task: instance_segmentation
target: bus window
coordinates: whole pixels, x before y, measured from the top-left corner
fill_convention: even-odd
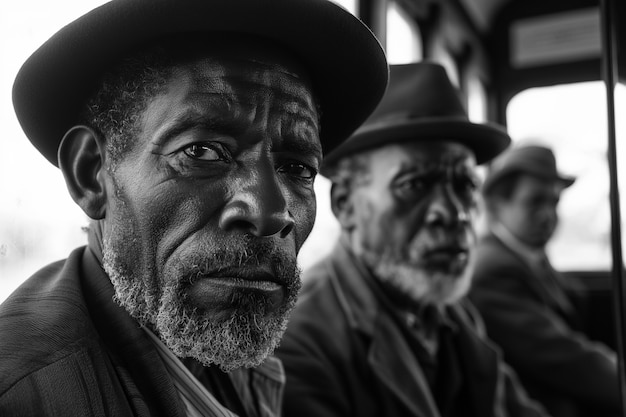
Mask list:
[[[386,28],[387,32],[386,37],[386,53],[390,64],[400,64],[416,62],[422,59],[422,43],[419,29],[413,19],[398,5],[392,1],[387,5]]]
[[[537,143],[549,146],[554,150],[560,171],[577,177],[576,183],[563,194],[559,207],[560,225],[548,248],[549,253],[555,267],[560,270],[609,270],[611,266],[609,195],[609,183],[607,161],[607,129],[606,96],[604,84],[598,81],[528,89],[517,94],[510,102],[507,109],[507,123],[509,132],[514,142]],[[626,88],[620,85],[615,96],[623,101]],[[626,179],[621,172],[620,184]]]
[[[30,2],[16,2],[2,10],[1,38],[11,42],[2,42],[2,65],[0,69],[0,121],[3,127],[3,137],[0,141],[0,188],[2,195],[0,207],[0,303],[4,300],[22,281],[48,263],[67,257],[71,250],[86,243],[86,235],[82,228],[88,225],[88,219],[70,197],[60,171],[45,160],[26,139],[15,115],[11,100],[11,89],[16,74],[23,62],[36,48],[62,25],[105,2],[105,0],[64,0],[53,2]]]
[[[487,121],[487,96],[484,84],[478,77],[474,76],[466,76],[467,102],[468,118],[475,123],[483,123]]]
[[[458,87],[460,86],[458,68],[456,63],[453,57],[445,47],[441,44],[436,44],[433,50],[432,56],[432,60],[440,64],[445,68],[450,79],[453,84]]]

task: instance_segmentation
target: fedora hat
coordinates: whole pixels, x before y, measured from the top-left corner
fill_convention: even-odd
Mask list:
[[[444,68],[440,65],[429,62],[416,63],[390,66],[390,76],[388,88],[382,100],[376,109],[361,127],[346,141],[325,158],[322,173],[327,172],[339,160],[345,156],[387,144],[407,141],[416,142],[429,140],[450,140],[464,144],[474,152],[478,163],[486,162],[504,150],[511,141],[503,127],[493,124],[478,124],[470,122],[457,91],[450,81]]]
[[[314,92],[321,105],[321,139],[323,150],[327,153],[348,137],[372,112],[382,97],[388,80],[388,67],[383,49],[371,31],[357,18],[341,7],[327,0],[112,0],[77,19],[57,32],[29,57],[18,72],[13,88],[13,101],[18,120],[30,141],[52,164],[57,165],[58,146],[66,131],[78,122],[78,115],[88,95],[93,91],[104,71],[130,52],[159,39],[189,34],[221,32],[263,38],[282,46],[302,62],[312,80]]]
[[[556,160],[553,151],[547,147],[535,145],[526,145],[511,148],[493,160],[482,187],[483,194],[488,194],[495,184],[511,174],[522,173],[532,175],[542,179],[561,182],[565,188],[571,186],[575,181],[575,177],[567,176],[560,174],[557,170]]]

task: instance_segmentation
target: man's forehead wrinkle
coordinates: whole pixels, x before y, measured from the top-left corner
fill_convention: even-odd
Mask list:
[[[276,144],[272,144],[273,150],[291,152],[302,155],[313,156],[321,161],[322,155],[322,149],[321,144],[317,136],[309,135],[300,135],[297,134],[293,135],[283,135],[282,140]]]
[[[319,117],[311,95],[306,87],[302,85],[298,85],[280,80],[274,80],[273,76],[245,78],[227,76],[215,76],[205,74],[194,77],[194,82],[199,82],[200,88],[192,90],[188,96],[188,100],[196,106],[220,104],[233,113],[238,113],[244,109],[253,110],[257,118],[265,118],[269,112],[280,115],[289,115],[291,118],[282,118],[289,123],[295,122],[299,124],[306,123],[319,129]],[[258,104],[265,102],[269,96],[270,107],[259,108]]]
[[[275,77],[279,74],[285,75],[287,79],[297,80],[298,82],[307,84],[307,76],[301,73],[303,70],[297,70],[289,68],[284,64],[271,60],[266,60],[258,58],[241,56],[242,57],[232,56],[227,57],[223,56],[215,58],[208,57],[200,60],[193,66],[202,71],[206,68],[219,67],[225,69],[229,66],[232,68],[253,68],[255,72],[260,73],[271,74]]]
[[[206,74],[193,76],[193,82],[194,88],[189,93],[189,98],[197,100],[203,96],[220,100],[225,104],[255,105],[264,101],[268,98],[272,98],[271,103],[281,105],[280,110],[289,114],[302,114],[309,113],[312,119],[317,120],[316,109],[311,96],[306,88],[288,83],[281,83],[269,82],[260,84],[257,80],[226,76],[216,76]]]
[[[312,97],[307,88],[301,85],[288,82],[280,79],[276,79],[271,76],[265,77],[237,77],[225,76],[221,78],[224,82],[222,87],[224,94],[229,94],[236,97],[246,97],[248,92],[253,92],[250,96],[254,99],[258,99],[273,98],[272,103],[278,103],[291,113],[295,114],[304,110],[315,109]]]
[[[259,62],[247,59],[235,60],[230,59],[226,60],[217,60],[205,59],[190,65],[191,70],[199,80],[216,78],[229,79],[250,79],[260,83],[268,84],[279,82],[294,85],[308,85],[304,78],[293,72],[287,70],[280,65]]]
[[[262,94],[272,93],[287,97],[292,96],[310,107],[314,106],[308,84],[303,77],[279,64],[241,58],[242,59],[214,60],[205,59],[192,65],[192,77],[195,85],[205,88],[215,88],[222,91],[231,92],[240,88],[244,91],[252,87],[253,91],[268,87]]]
[[[288,132],[292,132],[296,134],[301,133],[306,135],[304,136],[310,136],[318,138],[319,134],[319,128],[315,119],[313,119],[311,115],[307,114],[298,113],[294,113],[288,118],[284,118],[282,121],[282,129]]]

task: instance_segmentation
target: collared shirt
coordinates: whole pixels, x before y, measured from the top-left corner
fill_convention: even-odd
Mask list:
[[[282,364],[278,358],[270,356],[258,367],[253,369],[241,368],[229,373],[230,378],[236,391],[239,396],[248,416],[253,417],[280,417],[283,390],[285,379]],[[144,326],[144,329],[154,344],[170,375],[182,401],[185,405],[188,417],[237,417],[237,415],[222,405],[191,372],[154,333]]]
[[[525,244],[512,234],[506,227],[499,223],[496,223],[491,226],[492,233],[504,243],[508,247],[520,256],[532,267],[539,265],[547,259],[544,248],[534,248]]]
[[[424,349],[433,360],[437,357],[439,346],[440,330],[447,329],[454,331],[455,326],[448,317],[444,308],[440,308],[436,306],[426,306],[417,312],[409,311],[397,308],[392,308],[397,315],[404,318],[406,326],[419,342]]]

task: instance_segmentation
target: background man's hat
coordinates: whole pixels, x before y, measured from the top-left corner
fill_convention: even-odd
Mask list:
[[[533,145],[513,147],[502,154],[492,162],[484,183],[482,189],[483,194],[488,194],[495,184],[511,174],[522,173],[529,174],[547,180],[555,180],[561,182],[564,187],[570,187],[575,181],[575,177],[566,176],[561,174],[557,171],[557,166],[555,156],[551,149],[543,146]]]
[[[283,46],[301,61],[312,79],[315,94],[321,104],[321,139],[324,152],[329,152],[352,133],[372,112],[382,97],[388,80],[388,68],[383,49],[369,29],[357,18],[341,7],[327,0],[113,0],[79,18],[56,33],[27,60],[18,73],[13,89],[14,108],[23,129],[30,140],[49,161],[57,166],[57,148],[66,131],[78,122],[78,114],[87,96],[91,93],[103,71],[130,52],[157,39],[187,33],[234,33],[264,38]]]
[[[443,67],[434,63],[423,62],[417,63],[391,66],[389,86],[380,104],[364,124],[345,142],[324,159],[324,167],[329,168],[344,156],[391,143],[407,141],[417,142],[428,140],[451,140],[464,144],[474,152],[478,163],[486,162],[497,155],[509,145],[510,139],[504,128],[494,124],[478,124],[470,122],[457,90],[451,83]]]

